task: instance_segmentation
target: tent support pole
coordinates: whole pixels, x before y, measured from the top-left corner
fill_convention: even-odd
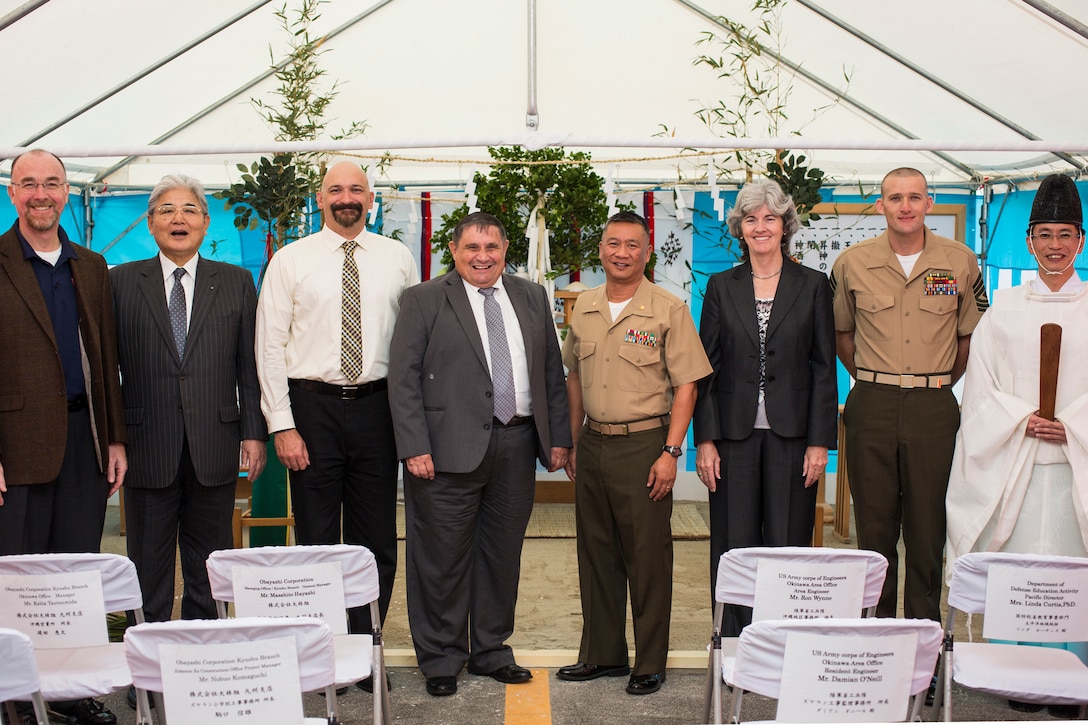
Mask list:
[[[528,20],[528,101],[526,119],[526,127],[529,132],[537,132],[539,125],[539,114],[537,106],[537,48],[536,37],[537,33],[536,10],[536,0],[527,0]]]

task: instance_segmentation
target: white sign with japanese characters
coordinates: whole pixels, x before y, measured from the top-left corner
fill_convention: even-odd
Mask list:
[[[347,633],[342,570],[339,561],[302,566],[252,567],[233,567],[233,585],[236,616],[310,616],[327,621],[334,635]]]
[[[881,637],[849,636],[834,636],[804,633],[792,633],[787,636],[776,720],[790,722],[893,722],[906,720],[917,642],[916,632]]]
[[[295,725],[303,722],[296,643],[294,636],[246,642],[243,648],[236,643],[198,644],[161,644],[159,648],[166,715],[171,725],[206,725],[217,722],[262,725],[273,723]]]
[[[0,611],[5,611],[11,627],[29,636],[37,649],[95,646],[109,643],[100,572],[93,570],[67,573],[34,575],[0,575]]]
[[[754,598],[753,621],[776,619],[807,619],[857,617],[861,614],[866,573],[866,565],[864,561],[824,563],[817,565],[771,559],[763,559],[758,562]]]
[[[1002,564],[992,564],[988,569],[986,600],[986,613],[983,626],[983,636],[992,639],[1041,642],[1063,642],[1084,640],[1088,627],[1088,569],[1029,568]]]

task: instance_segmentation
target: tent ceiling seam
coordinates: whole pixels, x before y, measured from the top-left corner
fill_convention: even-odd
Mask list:
[[[286,60],[257,76],[247,83],[208,106],[152,141],[150,145],[156,145],[172,137],[258,84],[286,66]],[[335,37],[394,1],[395,0],[380,0],[363,12],[332,30],[320,40],[321,44]],[[99,182],[136,160],[140,156],[127,156],[112,166],[100,172],[89,183]]]
[[[919,137],[864,103],[843,91],[821,77],[804,68],[801,64],[791,61],[765,45],[759,44],[761,52],[772,57],[786,66],[835,99],[843,101],[874,120],[906,138],[917,140]],[[930,154],[960,171],[970,179],[975,179],[981,177],[976,170],[945,153],[931,150]],[[690,0],[674,0],[719,27],[723,27],[717,16]]]
[[[218,26],[200,35],[181,47],[142,70],[80,107],[56,120],[50,125],[17,144],[19,146],[28,146],[90,110],[201,44],[268,3],[271,0],[260,0],[251,6],[225,21]]]
[[[939,78],[899,53],[857,28],[837,17],[810,0],[796,0],[799,4],[888,57],[914,72],[928,81],[997,122],[1029,140],[1042,140],[1040,137],[987,106],[980,101]],[[1073,157],[1062,153],[1054,153],[1057,157],[1068,163],[1078,170],[1084,170],[1084,165]]]

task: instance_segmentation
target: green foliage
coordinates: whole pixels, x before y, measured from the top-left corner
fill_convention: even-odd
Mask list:
[[[248,167],[244,164],[238,164],[237,168],[242,173],[241,180],[224,190],[214,193],[215,198],[224,199],[224,209],[233,209],[235,227],[241,231],[257,229],[263,221],[267,232],[272,235],[277,249],[298,237],[311,187],[305,174],[300,173],[290,154],[276,154],[272,158],[262,157]]]
[[[820,216],[812,212],[813,208],[822,201],[820,190],[825,178],[823,170],[803,165],[807,157],[802,155],[795,157],[792,152],[780,152],[778,159],[767,163],[767,177],[777,182],[785,192],[792,197],[803,226],[809,226],[810,221],[818,221]]]
[[[715,18],[722,31],[703,32],[695,45],[708,48],[707,52],[696,57],[692,65],[707,66],[715,72],[718,78],[731,80],[731,93],[728,97],[696,111],[696,117],[717,135],[735,138],[749,138],[763,134],[778,138],[787,120],[786,105],[792,90],[792,82],[783,76],[781,62],[764,52],[766,47],[781,48],[780,10],[787,0],[756,0],[751,6],[759,18],[752,28],[725,17]],[[771,151],[759,149],[744,150],[738,149],[732,154],[749,182],[771,156]]]
[[[500,219],[507,231],[510,242],[506,257],[507,264],[515,266],[527,264],[528,244],[526,233],[530,214],[540,198],[545,198],[545,217],[547,228],[552,234],[550,243],[552,276],[560,276],[574,270],[597,268],[600,263],[597,250],[608,209],[601,177],[592,170],[589,153],[576,152],[569,155],[562,148],[547,148],[531,151],[518,147],[488,148],[492,158],[506,163],[495,165],[487,175],[475,174],[477,206]],[[448,266],[453,262],[448,249],[454,227],[468,212],[468,206],[464,204],[443,217],[443,224],[432,237],[433,248],[443,250],[443,263]],[[576,162],[572,164],[538,163],[564,160]]]
[[[310,28],[320,17],[319,7],[329,0],[300,0],[298,7],[290,12],[285,4],[275,14],[289,39],[287,58],[277,66],[270,46],[270,54],[279,84],[272,94],[278,98],[273,103],[255,97],[251,101],[262,117],[274,129],[276,141],[305,141],[318,139],[326,130],[325,114],[338,93],[339,82],[334,82],[326,91],[320,88],[326,72],[319,65],[324,37],[311,37]],[[273,252],[298,237],[307,229],[309,199],[320,187],[322,171],[317,153],[281,153],[259,159],[248,167],[240,163],[241,180],[213,196],[224,201],[226,210],[233,209],[235,227],[241,231],[257,229],[262,221],[272,238]],[[355,122],[332,139],[350,138],[365,133],[366,122]]]

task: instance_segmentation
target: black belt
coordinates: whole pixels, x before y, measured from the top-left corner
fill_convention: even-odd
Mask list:
[[[88,401],[86,396],[82,395],[67,402],[67,408],[68,412],[76,412],[85,409],[88,405]]]
[[[309,392],[337,397],[342,400],[353,400],[362,398],[383,390],[387,390],[387,379],[383,378],[362,384],[345,386],[336,385],[323,382],[305,379],[289,379],[289,386]]]
[[[533,416],[514,416],[507,423],[502,423],[497,417],[493,418],[493,425],[500,427],[515,427],[529,424],[534,420]]]

